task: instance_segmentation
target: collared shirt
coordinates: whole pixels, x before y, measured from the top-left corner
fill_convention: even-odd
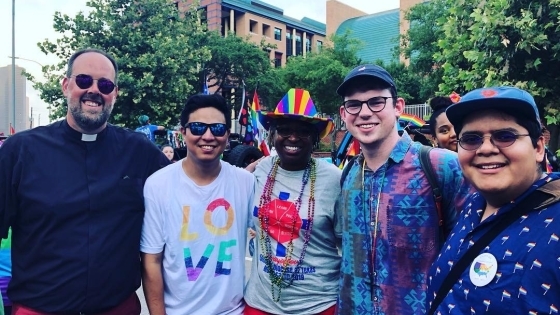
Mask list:
[[[363,158],[358,158],[348,174],[336,205],[337,219],[337,232],[342,238],[342,259],[339,304],[339,314],[424,314],[425,296],[427,272],[440,249],[438,215],[431,187],[419,161],[420,144],[413,141],[405,132],[392,151],[387,162],[375,171],[363,168]],[[456,153],[448,150],[433,149],[429,156],[443,197],[442,210],[446,227],[450,230],[456,221],[457,212],[470,189],[470,185],[465,182],[459,166]]]
[[[560,307],[560,201],[547,207],[530,212],[516,221],[499,234],[480,254],[487,253],[495,258],[495,263],[488,259],[482,260],[475,258],[470,266],[463,273],[439,306],[435,314],[558,314]],[[427,297],[427,309],[453,265],[462,257],[470,246],[491,228],[496,221],[500,220],[518,203],[524,199],[532,192],[550,180],[559,178],[558,175],[551,175],[537,181],[524,193],[511,203],[502,207],[493,215],[481,222],[485,200],[479,193],[475,193],[467,202],[458,222],[444,246],[440,255],[430,270]],[[479,285],[475,286],[473,281]]]
[[[65,120],[45,126],[18,133],[8,139],[0,148],[0,236],[7,237],[8,228],[12,225],[12,277],[8,290],[11,301],[40,311],[52,313],[81,312],[97,312],[114,307],[132,295],[140,284],[140,271],[139,246],[144,210],[142,191],[143,185],[148,176],[169,162],[163,153],[143,135],[126,129],[109,125],[98,135],[85,138],[96,141],[82,141],[83,135],[71,128]]]

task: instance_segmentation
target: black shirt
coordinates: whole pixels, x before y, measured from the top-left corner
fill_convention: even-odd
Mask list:
[[[143,187],[145,181],[153,172],[170,163],[164,154],[143,135],[126,129],[110,125],[98,134],[95,141],[82,141],[82,134],[71,128],[65,120],[45,126],[18,133],[8,139],[0,148],[0,236],[7,237],[8,228],[12,225],[12,277],[8,290],[8,296],[13,302],[45,312],[97,312],[112,308],[122,302],[137,290],[140,284],[141,269],[139,257],[139,244],[144,212]]]

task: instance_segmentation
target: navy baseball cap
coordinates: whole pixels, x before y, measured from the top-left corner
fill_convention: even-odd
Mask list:
[[[393,79],[391,75],[383,68],[379,66],[370,64],[366,64],[358,66],[351,70],[345,78],[342,84],[337,88],[337,94],[343,97],[345,96],[347,90],[351,83],[352,79],[362,76],[367,76],[371,77],[376,78],[384,82],[388,85],[395,90],[396,94],[397,89]]]
[[[495,109],[524,120],[532,120],[541,125],[538,109],[534,99],[528,92],[514,87],[503,86],[499,87],[492,87],[476,89],[462,96],[459,102],[451,105],[447,108],[446,115],[453,126],[461,130],[464,120],[469,114],[483,110],[491,109]]]

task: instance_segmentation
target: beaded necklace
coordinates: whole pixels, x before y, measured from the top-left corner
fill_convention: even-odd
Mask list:
[[[281,289],[289,287],[293,282],[295,276],[304,259],[306,251],[310,238],[312,229],[315,206],[316,161],[311,157],[304,171],[301,188],[297,199],[295,203],[297,213],[293,216],[290,239],[286,247],[287,253],[282,265],[280,272],[275,272],[272,256],[272,250],[269,232],[270,222],[268,211],[262,211],[264,205],[270,204],[274,185],[280,161],[278,157],[274,157],[273,166],[267,177],[267,180],[260,198],[258,216],[261,227],[260,240],[261,247],[265,264],[268,269],[271,282],[271,287],[272,299],[277,303],[280,299]],[[307,211],[308,217],[308,227],[304,234],[302,251],[298,261],[287,284],[283,281],[294,251],[294,246],[293,241],[296,228],[296,224],[302,200],[304,189],[310,179],[310,194]]]

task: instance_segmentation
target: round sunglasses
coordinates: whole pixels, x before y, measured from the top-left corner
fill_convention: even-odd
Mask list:
[[[225,135],[227,131],[227,127],[226,124],[220,123],[216,123],[208,124],[200,122],[190,122],[185,125],[185,128],[188,128],[192,134],[196,136],[200,136],[204,135],[209,128],[212,134],[217,137],[221,137]]]
[[[462,135],[458,140],[460,146],[464,149],[468,151],[472,151],[476,150],[480,148],[486,138],[490,138],[490,142],[497,148],[503,148],[511,146],[519,137],[529,136],[529,134],[517,134],[511,131],[507,130],[499,130],[493,132],[488,136],[482,136],[478,134],[470,133]]]
[[[105,78],[95,79],[91,76],[86,74],[79,74],[71,77],[74,77],[77,86],[81,89],[87,89],[91,87],[96,80],[97,82],[97,86],[99,91],[103,94],[107,95],[111,93],[115,89],[116,85],[110,80]]]

